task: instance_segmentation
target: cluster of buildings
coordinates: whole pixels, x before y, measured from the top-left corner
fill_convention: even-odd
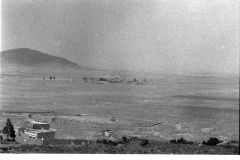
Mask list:
[[[56,131],[53,129],[51,129],[49,124],[47,123],[35,121],[26,121],[23,127],[15,127],[15,132],[16,136],[15,140],[19,143],[24,144],[32,144],[43,145],[45,141],[52,140],[50,139],[55,139],[55,135]]]
[[[136,79],[137,78],[133,78],[131,81],[129,78],[129,80],[124,76],[115,77],[111,77],[105,76],[107,77],[102,76],[104,77],[83,77],[83,81],[87,83],[92,82],[98,83],[99,84],[103,84],[104,82],[111,83],[122,83],[129,84],[133,83],[138,84],[146,84],[150,82],[145,79],[141,81]]]
[[[95,142],[95,141],[87,139],[59,139],[55,138],[56,132],[56,130],[51,128],[49,123],[32,120],[29,119],[25,121],[25,122],[18,126],[14,126],[15,133],[16,137],[15,136],[15,141],[21,144],[25,144],[44,145],[80,145],[87,144]],[[101,138],[113,141],[117,141],[117,140],[113,135],[113,131],[108,129],[104,130],[101,130]],[[0,130],[0,140],[5,139],[6,139],[6,135],[5,134],[4,135],[2,130]],[[51,120],[54,121],[54,119]]]

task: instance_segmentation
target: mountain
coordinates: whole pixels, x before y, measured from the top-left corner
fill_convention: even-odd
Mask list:
[[[79,65],[64,58],[53,56],[50,55],[45,53],[39,52],[41,51],[34,50],[27,48],[19,48],[17,49],[12,49],[10,50],[2,51],[0,55],[1,59],[1,66],[13,65],[31,67],[35,67],[33,66],[40,67],[64,67],[79,68]]]

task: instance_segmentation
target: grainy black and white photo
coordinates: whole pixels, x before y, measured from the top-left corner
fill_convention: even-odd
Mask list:
[[[239,52],[240,6],[238,0],[1,0],[1,43],[0,56],[1,62],[0,85],[0,154],[26,153],[87,154],[182,154],[200,155],[199,154],[235,155],[239,154]]]

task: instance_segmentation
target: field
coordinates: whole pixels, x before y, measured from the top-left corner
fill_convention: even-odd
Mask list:
[[[26,69],[12,70],[4,69],[1,74],[1,111],[36,112],[55,111],[57,119],[56,122],[51,124],[53,128],[57,129],[57,138],[78,138],[96,139],[99,132],[105,129],[111,129],[115,131],[118,136],[127,135],[132,135],[140,137],[161,140],[167,140],[182,137],[189,140],[198,141],[206,140],[210,137],[216,137],[226,140],[235,140],[239,141],[239,94],[238,75],[214,75],[210,74],[194,75],[171,75],[140,73],[120,72],[85,70],[53,71],[36,70]],[[121,84],[117,83],[107,84],[86,83],[81,79],[85,76],[106,76],[104,75],[112,76],[125,75],[131,79],[135,78],[141,80],[146,79],[152,83],[145,85],[129,84]],[[19,125],[19,120],[23,120],[23,116],[18,114],[14,115],[1,115],[0,122],[1,129],[4,124],[7,117],[10,117],[15,125]],[[49,80],[48,76],[55,76],[57,80]],[[40,115],[40,119],[45,115]]]

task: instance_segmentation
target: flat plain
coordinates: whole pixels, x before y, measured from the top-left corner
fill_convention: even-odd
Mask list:
[[[55,70],[50,70],[46,73],[45,70],[18,69],[3,69],[1,75],[1,113],[0,125],[2,128],[8,116],[12,120],[14,125],[20,125],[24,118],[21,114],[3,114],[3,112],[42,112],[53,111],[56,118],[56,122],[52,123],[51,127],[57,130],[57,138],[66,138],[79,139],[84,138],[96,140],[101,130],[110,129],[114,131],[116,135],[120,137],[124,135],[161,140],[168,140],[182,137],[188,140],[197,141],[207,140],[210,137],[216,137],[226,140],[234,140],[239,141],[239,92],[238,75],[229,75],[207,74],[195,75],[154,74],[139,72],[119,72],[88,70],[71,70],[67,71]],[[134,79],[141,80],[146,79],[151,83],[142,85],[141,84],[103,83],[99,84],[95,83],[85,83],[82,77],[89,76],[120,76],[124,75],[129,79]],[[35,118],[49,119],[49,115],[35,114]],[[56,80],[49,80],[48,76],[55,76]]]

